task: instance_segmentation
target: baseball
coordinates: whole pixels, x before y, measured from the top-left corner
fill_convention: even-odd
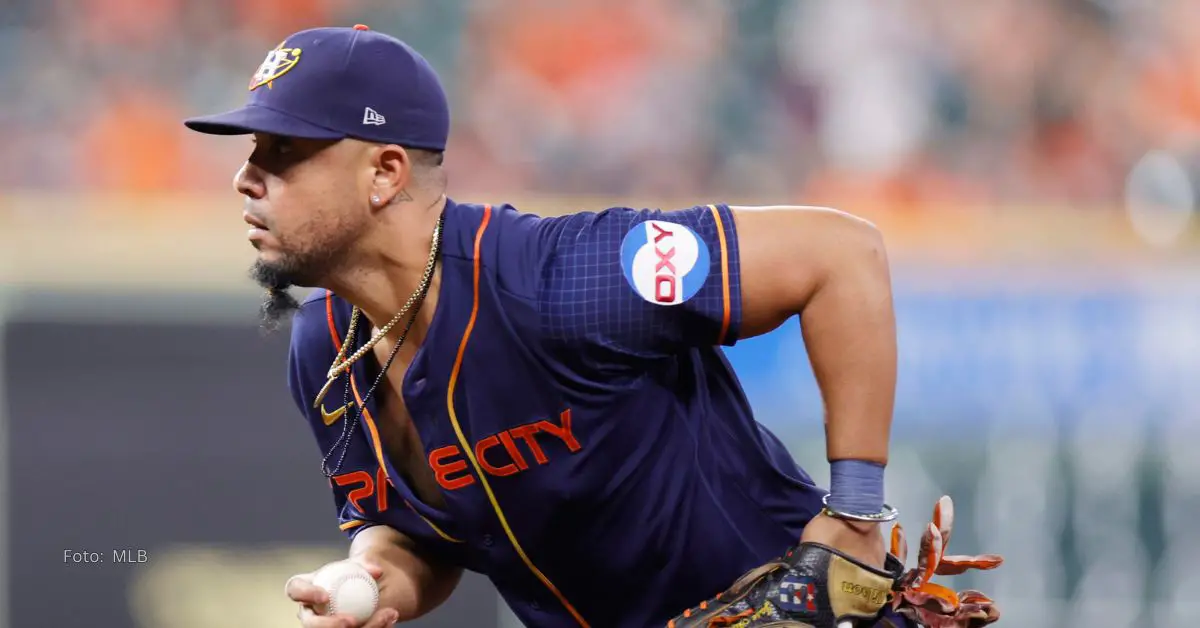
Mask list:
[[[330,603],[314,610],[321,615],[343,614],[354,617],[358,621],[365,621],[376,611],[379,595],[377,584],[369,572],[355,562],[345,560],[328,564],[317,571],[313,576],[313,584],[326,590],[329,594]]]

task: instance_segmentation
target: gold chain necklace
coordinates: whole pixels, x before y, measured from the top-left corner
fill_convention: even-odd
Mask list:
[[[362,311],[357,307],[353,307],[348,329],[340,350],[327,374],[327,381],[316,396],[313,407],[318,408],[334,383],[386,336],[400,321],[404,319],[412,307],[423,302],[430,285],[440,249],[441,235],[444,219],[444,213],[436,222],[429,258],[421,282],[398,313],[385,325],[378,330],[363,346],[347,358],[347,352],[354,340]],[[403,343],[416,317],[415,310],[412,317],[394,346],[387,362],[389,365]]]

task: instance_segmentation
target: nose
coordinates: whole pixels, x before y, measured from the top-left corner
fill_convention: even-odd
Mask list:
[[[257,200],[265,197],[265,187],[261,173],[257,167],[247,161],[242,166],[235,175],[233,182],[235,190],[239,193],[251,199]]]

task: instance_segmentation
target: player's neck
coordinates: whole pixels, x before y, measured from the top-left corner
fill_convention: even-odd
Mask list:
[[[444,198],[434,203],[421,202],[419,207],[403,208],[393,214],[397,219],[381,223],[356,256],[357,261],[330,279],[330,289],[363,312],[372,325],[382,327],[392,320],[421,288],[428,265],[436,223],[444,207]],[[442,269],[439,262],[432,274],[406,344],[417,344],[423,337],[437,303]],[[395,340],[416,308],[415,304],[389,334]]]
[[[366,319],[363,323],[378,329],[386,325],[403,310],[413,293],[419,289],[424,268],[414,273],[378,273],[369,277],[364,276],[355,284],[355,288],[336,290],[337,294],[361,310]],[[423,341],[437,306],[441,282],[441,265],[433,271],[424,299],[418,304],[414,304],[388,334],[389,338],[397,341],[416,309],[415,319],[406,337],[405,345],[414,348]]]

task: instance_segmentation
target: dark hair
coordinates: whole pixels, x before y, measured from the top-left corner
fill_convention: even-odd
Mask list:
[[[447,186],[447,178],[442,166],[444,162],[444,151],[434,151],[423,149],[406,149],[415,167],[414,169],[417,185],[423,188],[437,192],[444,192]]]
[[[444,151],[433,151],[425,149],[413,148],[405,147],[415,164],[426,167],[438,167],[443,165],[444,161]]]

